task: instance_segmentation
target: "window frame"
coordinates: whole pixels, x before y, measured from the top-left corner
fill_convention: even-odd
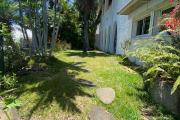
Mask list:
[[[136,27],[136,37],[141,36],[146,36],[150,34],[150,31],[148,30],[148,33],[144,34],[145,26],[145,22],[146,18],[150,17],[149,18],[149,28],[148,29],[150,29],[151,23],[151,17],[153,16],[149,15],[144,16],[143,18],[136,20],[136,25],[137,23]],[[137,33],[138,31],[138,22],[141,22],[139,21],[143,21],[143,23],[141,27],[141,34],[139,34]]]

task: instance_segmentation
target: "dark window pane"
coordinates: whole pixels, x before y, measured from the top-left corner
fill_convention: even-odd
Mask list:
[[[150,23],[150,16],[149,16],[145,18],[139,21],[138,20],[137,27],[137,31],[136,35],[140,35],[147,34],[149,33]]]
[[[162,15],[165,14],[170,14],[173,10],[175,7],[172,7],[167,9],[163,11],[162,10]]]
[[[109,0],[109,7],[112,3],[112,0]]]
[[[137,31],[136,35],[141,35],[142,33],[143,21],[144,20],[139,20],[141,21],[138,21],[137,27]]]
[[[148,34],[149,33],[150,23],[150,15],[148,18],[147,16],[144,20],[144,30],[143,28],[144,34]]]

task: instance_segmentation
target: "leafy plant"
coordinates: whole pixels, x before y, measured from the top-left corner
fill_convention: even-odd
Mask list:
[[[135,41],[128,50],[127,55],[129,57],[134,57],[136,60],[141,62],[143,67],[145,71],[144,75],[147,80],[148,81],[152,81],[158,78],[162,80],[171,81],[175,82],[174,86],[172,90],[173,94],[180,84],[179,80],[180,68],[180,36],[179,32],[180,28],[179,20],[180,14],[179,15],[180,10],[180,6],[178,3],[177,5],[173,11],[171,12],[169,16],[165,15],[161,22],[162,23],[160,27],[162,27],[166,29],[164,30],[154,37],[152,37],[148,39],[143,39]]]
[[[154,37],[150,39],[152,40],[139,40],[134,43],[128,51],[127,54],[129,57],[133,57],[140,61],[145,71],[144,76],[147,80],[153,80],[159,78],[163,80],[172,81],[174,81],[175,82],[180,72],[180,50],[170,44],[164,44],[164,42],[158,41],[159,40]],[[147,44],[144,44],[145,43]]]
[[[3,45],[2,43],[3,47],[3,51],[1,51],[5,54],[1,55],[1,52],[0,55],[2,56],[1,61],[2,62],[3,60],[3,63],[1,63],[5,68],[5,70],[4,71],[9,73],[16,72],[22,68],[24,64],[22,64],[24,60],[25,53],[24,52],[20,50],[20,48],[17,43],[14,42],[10,33],[10,29],[7,24],[3,23],[0,22],[0,26],[2,26],[2,29],[0,31],[0,35],[3,36]]]
[[[9,110],[13,108],[20,107],[21,106],[21,102],[17,100],[13,97],[11,96],[4,98],[1,97],[0,105],[1,103],[3,106],[3,110],[9,120],[11,120],[11,117],[8,111]]]
[[[13,88],[17,85],[17,81],[16,74],[13,73],[13,75],[9,75],[8,73],[8,75],[4,75],[2,78],[2,85],[5,89],[9,89]]]
[[[180,76],[179,76],[174,84],[173,88],[171,92],[172,95],[177,89],[179,85],[180,87]]]
[[[28,64],[28,67],[32,68],[35,63],[35,60],[34,59],[30,59],[27,64]]]
[[[21,102],[17,100],[13,97],[6,97],[8,98],[4,98],[2,102],[4,106],[4,109],[9,109],[19,107],[21,106]]]

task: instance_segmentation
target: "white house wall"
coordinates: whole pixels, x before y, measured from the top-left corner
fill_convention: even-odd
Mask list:
[[[137,9],[135,10],[131,13],[129,15],[130,26],[129,27],[128,36],[131,36],[132,39],[137,38],[148,37],[154,35],[158,33],[158,22],[160,15],[161,17],[161,12],[162,10],[170,7],[169,0],[152,0],[150,1],[145,4],[141,6]],[[151,16],[150,25],[150,31],[148,35],[144,36],[136,36],[137,25],[137,21],[144,18],[146,16]]]
[[[123,54],[123,50],[121,46],[123,42],[124,41],[130,38],[130,36],[128,36],[128,31],[129,23],[128,16],[122,15],[118,15],[117,12],[127,4],[130,0],[112,0],[112,4],[109,8],[105,7],[106,11],[105,9],[104,12],[101,18],[101,21],[99,31],[100,37],[99,42],[95,42],[99,45],[95,45],[101,50],[107,52],[119,54]],[[117,34],[116,53],[114,50],[114,41],[115,35],[114,37],[115,32],[116,24],[117,26]],[[104,0],[106,1],[106,7],[108,3],[108,0]]]
[[[107,9],[108,0],[105,0],[105,6],[103,16],[102,14],[99,30],[99,38],[98,42],[96,42],[97,45],[95,46],[101,50],[107,52],[119,54],[123,54],[124,53],[123,50],[122,45],[124,42],[125,41],[131,39],[135,40],[135,38],[149,37],[158,33],[157,24],[162,10],[167,8],[170,7],[169,0],[151,0],[149,1],[145,4],[141,6],[128,15],[118,15],[117,13],[131,1],[133,0],[112,0],[112,5],[108,8]],[[149,15],[151,16],[150,25],[150,31],[148,35],[144,36],[136,36],[137,25],[137,21],[146,16]],[[116,25],[117,25],[117,36],[116,51],[114,51],[114,37]]]

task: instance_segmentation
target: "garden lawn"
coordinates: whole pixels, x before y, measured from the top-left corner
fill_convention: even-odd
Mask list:
[[[137,73],[129,68],[119,64],[121,57],[105,54],[101,52],[96,51],[92,51],[85,55],[80,51],[67,50],[69,51],[64,51],[55,53],[55,58],[49,60],[48,63],[49,69],[44,72],[35,72],[24,76],[20,78],[20,85],[18,89],[14,93],[18,100],[22,101],[22,106],[18,110],[20,115],[22,119],[41,120],[84,120],[88,119],[88,113],[92,105],[96,105],[105,107],[117,120],[127,120],[150,119],[162,119],[173,120],[174,118],[160,107],[155,106],[151,101],[148,95],[143,89],[143,80],[141,76]],[[116,93],[116,97],[112,104],[108,105],[104,105],[96,96],[96,89],[102,87],[110,87],[114,89]],[[94,87],[90,87],[78,84],[75,80],[79,80],[80,79],[88,80],[93,82],[98,86]]]

